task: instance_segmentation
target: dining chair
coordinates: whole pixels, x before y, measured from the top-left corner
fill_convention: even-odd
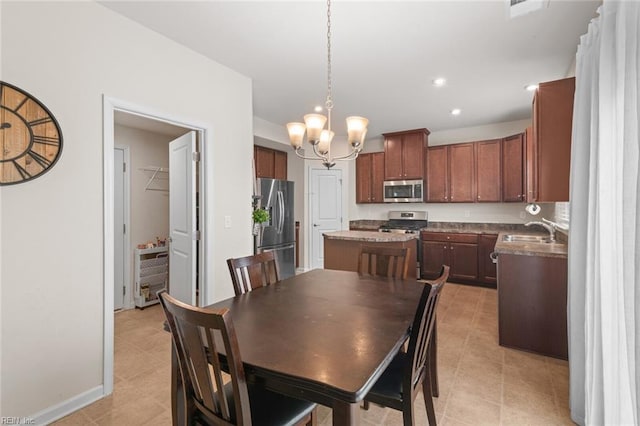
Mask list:
[[[270,391],[261,386],[252,384],[247,382],[236,335],[228,309],[208,310],[186,304],[172,297],[165,291],[160,291],[158,295],[169,325],[183,385],[185,409],[180,424],[191,425],[195,424],[218,425],[263,425],[267,426],[296,425],[315,425],[317,420],[315,413],[316,404]],[[218,354],[221,349],[226,355],[223,362]],[[221,363],[227,364],[227,371],[223,372]]]
[[[358,273],[364,274],[384,276],[403,279],[407,279],[409,261],[407,248],[397,248],[377,246],[372,246],[362,245],[358,259]]]
[[[427,417],[430,425],[436,425],[436,420],[432,397],[432,373],[429,363],[429,358],[437,355],[429,350],[433,336],[436,310],[441,290],[446,282],[449,274],[449,267],[444,265],[438,278],[425,284],[421,296],[411,329],[408,348],[406,352],[400,351],[365,397],[365,402],[374,403],[403,412],[403,422],[405,426],[414,425],[415,416],[413,404],[421,385],[427,413]]]
[[[229,258],[227,262],[231,276],[232,282],[234,287],[235,295],[240,295],[257,288],[275,283],[279,281],[279,269],[273,251],[269,251],[254,255],[238,258]]]

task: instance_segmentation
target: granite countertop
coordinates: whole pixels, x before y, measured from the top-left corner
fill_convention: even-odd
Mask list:
[[[335,231],[331,232],[327,232],[323,234],[325,238],[329,239],[344,240],[362,241],[375,242],[404,242],[419,238],[419,234],[410,234],[392,233],[373,231]]]
[[[497,234],[501,232],[520,233],[531,233],[531,229],[526,227],[522,224],[483,223],[472,223],[450,222],[429,222],[428,226],[421,231],[434,232],[459,233],[492,234]]]
[[[549,257],[567,258],[567,251],[568,247],[566,242],[561,240],[553,243],[516,242],[507,242],[503,241],[503,236],[514,232],[501,232],[498,236],[494,251],[499,254],[508,254],[534,256]],[[547,234],[528,232],[518,232],[518,234],[539,235],[545,235]]]

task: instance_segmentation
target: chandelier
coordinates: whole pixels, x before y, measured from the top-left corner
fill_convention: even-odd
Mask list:
[[[295,151],[296,155],[303,159],[312,160],[320,159],[324,165],[329,169],[334,166],[336,160],[352,160],[356,158],[363,147],[364,139],[367,131],[368,119],[357,116],[346,117],[347,129],[347,141],[351,148],[350,152],[344,156],[336,157],[331,157],[331,142],[335,134],[331,129],[331,113],[333,109],[331,71],[331,0],[327,0],[327,94],[325,105],[327,116],[320,114],[308,114],[304,116],[304,123],[298,122],[292,122],[287,124],[290,142]],[[315,157],[306,157],[301,153],[305,132],[308,141],[312,146]],[[328,129],[323,129],[326,123]]]

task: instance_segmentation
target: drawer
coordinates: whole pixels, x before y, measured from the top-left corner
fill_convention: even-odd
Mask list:
[[[457,233],[433,232],[421,231],[421,239],[423,240],[445,242],[451,242],[466,243],[477,244],[478,240],[478,234],[473,234]]]

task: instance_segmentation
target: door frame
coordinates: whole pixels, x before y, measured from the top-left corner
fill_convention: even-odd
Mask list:
[[[125,293],[123,297],[123,310],[134,308],[131,281],[131,248],[130,233],[131,229],[130,224],[131,219],[130,212],[130,163],[130,148],[127,146],[115,145],[114,150],[123,150],[123,159],[125,166],[123,196],[124,224],[125,225],[123,257],[124,256],[123,270],[124,276],[123,284],[125,288]]]
[[[105,397],[113,392],[114,366],[114,216],[114,165],[113,152],[115,144],[114,140],[115,110],[143,117],[196,131],[197,135],[197,144],[200,155],[198,184],[199,188],[198,203],[199,228],[201,237],[198,243],[199,259],[205,259],[210,258],[207,252],[207,231],[205,227],[206,209],[207,180],[209,171],[207,165],[207,135],[211,130],[207,126],[194,120],[178,117],[174,114],[165,112],[106,95],[103,95],[103,299],[104,303],[103,316],[103,383],[102,390]],[[198,279],[200,286],[200,300],[207,300],[207,293],[208,273],[214,274],[212,268],[204,268],[204,262],[199,262]]]
[[[305,190],[304,208],[306,212],[307,217],[304,231],[306,236],[305,241],[306,248],[304,256],[304,271],[312,269],[312,263],[313,241],[312,232],[313,212],[312,193],[311,170],[315,169],[322,170],[326,168],[314,160],[305,160],[304,179],[306,183]],[[331,170],[341,170],[342,188],[342,230],[348,230],[348,224],[349,220],[348,211],[348,198],[350,193],[348,164],[353,163],[355,168],[355,161],[338,162]]]

